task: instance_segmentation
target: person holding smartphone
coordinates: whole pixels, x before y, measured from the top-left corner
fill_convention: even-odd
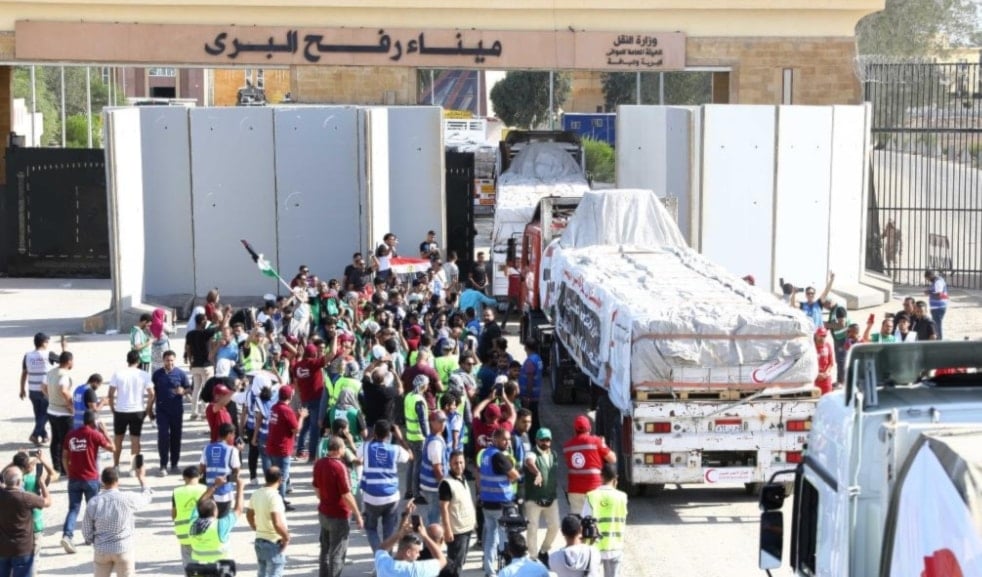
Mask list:
[[[377,577],[399,577],[410,575],[418,577],[437,577],[447,564],[447,560],[441,548],[427,533],[420,517],[415,514],[415,504],[410,500],[402,516],[400,528],[383,542],[375,554],[375,569]],[[420,560],[420,554],[424,547],[432,554],[432,559]],[[389,551],[398,544],[395,555],[391,555]]]

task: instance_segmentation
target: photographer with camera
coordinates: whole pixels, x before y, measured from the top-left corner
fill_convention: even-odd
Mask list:
[[[583,542],[584,523],[590,532],[596,532],[596,525],[594,519],[584,520],[577,514],[570,514],[563,518],[561,525],[561,530],[566,542],[566,546],[559,550],[551,553],[548,557],[548,568],[558,577],[602,577],[601,554],[597,547]]]
[[[375,553],[375,569],[377,577],[437,577],[447,564],[447,560],[440,546],[430,538],[423,525],[421,517],[415,514],[415,505],[410,500],[402,516],[399,529],[384,541]],[[424,545],[433,558],[420,561],[419,557]],[[398,543],[398,547],[394,556],[388,552]]]
[[[604,577],[618,577],[620,573],[620,566],[623,554],[623,540],[626,529],[627,507],[627,494],[616,489],[617,481],[616,464],[604,463],[601,473],[603,481],[601,486],[587,494],[582,513],[584,520],[594,516],[597,520],[597,529],[600,535],[597,545],[601,553],[601,560],[604,570]]]

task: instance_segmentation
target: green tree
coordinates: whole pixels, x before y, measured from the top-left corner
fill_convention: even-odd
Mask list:
[[[586,168],[587,174],[590,180],[596,182],[612,183],[615,179],[615,153],[613,147],[607,143],[602,141],[587,138],[582,141],[585,153]]]
[[[665,72],[664,77],[664,105],[700,105],[712,102],[712,72]],[[619,104],[637,104],[637,73],[617,73],[603,73],[601,79],[606,109],[613,111]],[[659,73],[641,73],[641,104],[659,104]]]
[[[88,140],[86,134],[87,122],[87,118],[85,114],[74,114],[66,118],[66,146],[69,148],[88,148]],[[92,148],[102,148],[102,138],[101,115],[93,114],[92,121]]]
[[[508,126],[527,128],[533,128],[549,122],[549,73],[536,71],[509,71],[504,78],[491,89],[490,98],[498,117]],[[553,111],[558,113],[560,107],[567,99],[571,90],[571,80],[568,74],[556,72],[553,76]]]
[[[868,15],[858,22],[856,30],[858,52],[862,55],[879,55],[893,57],[924,57],[932,55],[946,44],[955,45],[966,45],[972,42],[973,36],[978,30],[978,3],[973,0],[886,0],[884,10]]]

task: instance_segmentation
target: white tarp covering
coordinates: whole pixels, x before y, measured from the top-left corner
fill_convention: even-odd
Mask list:
[[[929,436],[915,450],[900,480],[897,496],[892,504],[892,539],[889,572],[882,573],[891,577],[948,577],[953,576],[982,577],[982,529],[979,525],[979,494],[982,477],[982,434],[975,433]]]
[[[549,246],[542,267],[550,269],[540,295],[544,308],[551,309],[557,333],[582,370],[597,384],[607,389],[612,402],[623,411],[630,411],[632,387],[663,390],[686,390],[790,388],[809,386],[817,373],[817,361],[808,319],[770,294],[752,286],[685,246],[682,236],[653,192],[637,190],[587,192],[559,242]]]

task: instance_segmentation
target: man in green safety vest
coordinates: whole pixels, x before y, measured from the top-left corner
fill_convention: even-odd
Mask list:
[[[619,577],[621,560],[623,555],[623,540],[626,529],[627,509],[627,494],[616,489],[617,479],[616,465],[612,463],[604,463],[601,472],[603,484],[586,495],[582,513],[583,517],[591,516],[597,519],[597,528],[602,536],[596,544],[601,553],[601,560],[604,570],[604,577]]]
[[[174,523],[174,531],[180,546],[182,563],[185,567],[192,562],[192,556],[191,539],[189,533],[193,514],[201,497],[206,491],[206,487],[199,483],[200,472],[197,466],[190,466],[185,468],[182,475],[184,484],[174,489],[172,496],[171,511],[171,516]]]
[[[406,428],[406,438],[413,456],[412,460],[407,468],[406,493],[406,499],[420,498],[419,504],[424,504],[420,490],[420,474],[422,459],[423,442],[430,434],[428,420],[428,409],[423,393],[429,385],[429,377],[419,373],[412,381],[413,390],[404,396],[404,413]]]
[[[237,508],[230,510],[225,516],[218,517],[218,505],[212,498],[215,492],[227,483],[225,476],[219,476],[215,480],[213,485],[209,486],[198,502],[189,531],[191,546],[191,558],[194,563],[212,563],[228,558],[228,543],[233,529],[238,519],[238,512]]]

